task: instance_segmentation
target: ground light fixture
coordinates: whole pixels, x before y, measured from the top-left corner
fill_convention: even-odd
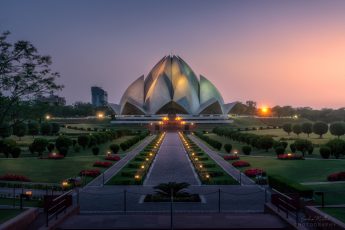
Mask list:
[[[104,118],[104,113],[100,112],[97,113],[97,118],[101,119]]]
[[[46,115],[45,118],[46,120],[50,120],[51,118],[51,116],[50,115]]]

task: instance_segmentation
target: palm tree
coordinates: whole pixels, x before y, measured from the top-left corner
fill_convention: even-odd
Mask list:
[[[169,182],[167,183],[162,183],[154,187],[156,193],[159,195],[166,197],[171,197],[171,196],[175,197],[182,196],[186,196],[190,195],[189,193],[184,190],[190,186],[190,184],[182,182],[183,183]]]

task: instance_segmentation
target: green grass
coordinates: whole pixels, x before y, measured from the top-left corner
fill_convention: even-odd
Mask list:
[[[11,158],[4,158],[0,159],[0,175],[3,175],[7,173],[22,175],[27,176],[32,182],[55,183],[59,183],[63,180],[70,177],[74,177],[78,175],[81,170],[86,169],[92,169],[94,161],[104,161],[104,158],[110,144],[114,143],[118,144],[131,137],[129,136],[125,136],[105,144],[99,145],[100,149],[100,155],[96,156],[92,155],[91,149],[82,150],[78,153],[73,152],[73,150],[69,152],[66,158],[60,160],[40,159],[33,157],[23,157],[15,159]],[[119,154],[122,158],[125,153],[121,150]],[[139,144],[140,142],[128,149],[129,151]],[[106,169],[98,168],[102,171]],[[89,177],[87,181],[92,180]]]
[[[0,209],[0,224],[5,222],[10,219],[18,215],[24,211],[26,210],[14,209]]]
[[[345,208],[318,208],[322,211],[328,214],[341,221],[345,223]]]
[[[319,185],[305,185],[308,187],[314,189],[314,191],[324,192],[325,194],[324,199],[325,205],[330,205],[345,204],[345,184],[323,184]],[[317,204],[321,205],[321,197],[316,195],[314,197]]]

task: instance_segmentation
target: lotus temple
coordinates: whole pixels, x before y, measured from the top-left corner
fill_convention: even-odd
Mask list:
[[[125,91],[119,104],[108,104],[115,114],[117,121],[139,121],[137,120],[148,121],[153,120],[171,114],[177,114],[188,120],[206,120],[223,121],[228,119],[228,115],[237,102],[225,104],[222,96],[214,84],[205,77],[200,74],[199,78],[186,62],[178,56],[174,55],[170,55],[162,58],[152,69],[146,77],[143,75],[134,81]]]

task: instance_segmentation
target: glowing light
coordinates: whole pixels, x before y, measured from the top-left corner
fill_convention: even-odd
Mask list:
[[[261,107],[261,109],[260,109],[262,113],[266,114],[266,113],[270,112],[269,111],[268,107],[264,106],[265,107]]]
[[[208,180],[210,177],[210,175],[207,174],[206,177]]]
[[[294,115],[293,117],[294,119],[298,119],[298,115]]]
[[[143,169],[146,167],[143,165],[140,167]]]
[[[97,114],[97,118],[104,118],[104,113],[100,112],[98,113]]]
[[[148,155],[153,156],[153,154],[151,153]]]
[[[67,187],[68,186],[68,182],[67,181],[63,181],[62,184],[63,187]]]
[[[203,168],[203,165],[199,165],[199,168]]]
[[[50,115],[46,115],[45,117],[47,120],[51,119],[51,116]]]
[[[33,193],[31,190],[27,190],[29,191],[25,191],[25,195],[28,196],[30,196],[31,197]]]
[[[147,161],[149,161],[149,158],[144,159]]]
[[[287,154],[289,158],[290,157],[293,155],[290,153]]]
[[[195,160],[198,161],[198,158],[196,156]]]
[[[140,176],[139,175],[135,175],[135,179],[140,179]]]

